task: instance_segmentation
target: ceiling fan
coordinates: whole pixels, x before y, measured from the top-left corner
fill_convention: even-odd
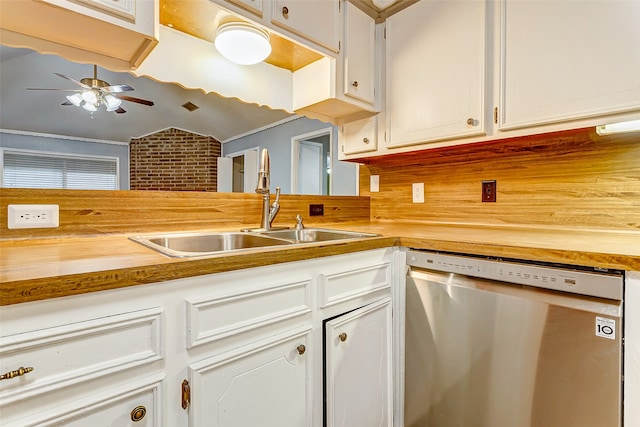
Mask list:
[[[132,97],[121,93],[135,90],[130,86],[125,84],[119,85],[111,85],[105,81],[101,80],[97,78],[97,66],[94,64],[94,73],[93,78],[83,78],[79,81],[59,73],[54,73],[55,75],[68,80],[78,85],[82,89],[58,89],[36,88],[27,88],[27,90],[46,90],[76,92],[75,94],[66,96],[67,101],[60,105],[67,106],[74,105],[85,109],[93,113],[98,110],[100,106],[104,105],[107,111],[112,111],[119,114],[127,112],[121,105],[122,101],[127,101],[149,106],[153,106],[154,102],[143,99]]]

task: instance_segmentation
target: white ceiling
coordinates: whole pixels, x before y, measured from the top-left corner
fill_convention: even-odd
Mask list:
[[[242,102],[236,99],[224,98],[214,94],[205,94],[198,90],[186,90],[174,84],[160,83],[144,77],[135,77],[127,73],[116,73],[98,67],[98,78],[113,84],[128,84],[136,90],[125,94],[152,101],[156,104],[150,107],[126,101],[121,105],[127,112],[121,115],[100,110],[92,115],[80,107],[61,105],[72,92],[56,91],[32,91],[25,88],[77,89],[72,82],[55,75],[55,71],[77,80],[93,76],[93,65],[73,63],[54,55],[43,55],[27,49],[16,49],[0,45],[0,129],[6,129],[105,140],[127,142],[131,139],[173,127],[211,136],[222,141],[244,134],[290,117],[289,113]],[[192,113],[181,106],[188,101],[201,107]]]

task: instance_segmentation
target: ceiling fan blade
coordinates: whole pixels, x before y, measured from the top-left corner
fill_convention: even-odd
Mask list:
[[[68,80],[86,89],[92,89],[91,86],[89,86],[76,80],[69,77],[65,75],[58,73],[53,73],[56,75],[60,77]]]
[[[26,88],[26,90],[34,90],[53,91],[60,91],[77,92],[81,92],[84,90],[74,89],[65,89],[47,88]]]
[[[144,99],[136,98],[124,95],[114,95],[121,100],[133,102],[149,106],[153,106],[155,104],[151,101],[145,100]]]
[[[118,93],[126,91],[132,91],[135,89],[130,86],[125,84],[120,84],[122,85],[114,85],[103,87],[100,89],[113,93]]]
[[[122,107],[117,108],[119,109],[114,110],[116,114],[117,113],[119,114],[126,113],[126,109],[125,111]]]
[[[74,104],[68,101],[63,102],[61,105],[64,106],[69,106],[74,105]]]

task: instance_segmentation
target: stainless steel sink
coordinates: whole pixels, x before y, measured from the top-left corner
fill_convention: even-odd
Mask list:
[[[306,228],[304,229],[297,229],[277,230],[260,232],[261,235],[291,240],[297,243],[315,242],[341,240],[348,239],[374,237],[379,236],[375,234],[363,233],[348,231],[326,229],[310,228]]]
[[[379,235],[373,234],[336,230],[311,228],[304,229],[286,229],[256,232],[187,233],[129,237],[134,241],[170,257],[195,257],[253,249],[317,242],[324,242],[349,239],[372,237]]]
[[[252,233],[232,232],[224,233],[206,233],[172,234],[149,236],[140,236],[130,237],[130,239],[141,244],[171,257],[189,257],[209,255],[218,253],[285,245],[292,245],[292,241]]]

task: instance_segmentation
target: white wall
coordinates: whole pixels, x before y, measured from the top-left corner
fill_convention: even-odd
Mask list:
[[[357,195],[357,165],[354,163],[337,161],[338,153],[338,128],[321,121],[301,117],[278,125],[228,142],[223,141],[222,152],[223,156],[229,154],[256,147],[269,149],[271,168],[271,188],[280,187],[283,194],[291,194],[291,137],[308,133],[332,126],[333,147],[332,147],[334,162],[332,170],[333,178],[331,195]]]

